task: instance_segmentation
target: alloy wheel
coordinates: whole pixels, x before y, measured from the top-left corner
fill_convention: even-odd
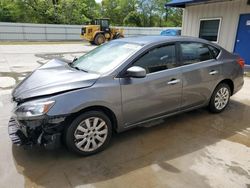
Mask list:
[[[214,99],[215,107],[218,110],[222,110],[227,105],[230,95],[230,93],[228,89],[229,88],[223,87],[222,88],[218,90],[215,96],[215,101]]]
[[[80,150],[85,152],[89,152],[93,151],[97,149],[103,145],[107,137],[108,133],[108,127],[105,121],[102,119],[98,117],[91,117],[82,121],[77,127],[74,133],[74,142],[76,147]]]

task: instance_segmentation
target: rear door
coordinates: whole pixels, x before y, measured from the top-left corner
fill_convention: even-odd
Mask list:
[[[181,108],[182,110],[205,104],[209,99],[217,81],[219,79],[221,71],[221,64],[217,61],[216,56],[218,56],[219,50],[213,47],[206,44],[195,42],[180,42],[179,45],[182,66],[181,67],[183,86],[182,101]]]
[[[120,80],[122,95],[122,106],[125,124],[127,126],[161,115],[175,111],[178,111],[180,107],[182,84],[181,86],[181,74],[180,69],[176,60],[176,48],[175,44],[169,44],[164,46],[156,47],[147,51],[144,55],[134,62],[131,66],[139,66],[145,68],[147,72],[146,78],[121,78]]]

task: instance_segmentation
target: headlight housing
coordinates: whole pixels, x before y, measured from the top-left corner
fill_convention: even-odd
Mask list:
[[[17,117],[18,118],[22,119],[23,118],[27,118],[38,117],[43,115],[47,113],[54,104],[56,102],[52,100],[45,101],[41,101],[41,100],[39,101],[32,101],[24,103],[19,106],[18,106],[14,109],[14,113]]]

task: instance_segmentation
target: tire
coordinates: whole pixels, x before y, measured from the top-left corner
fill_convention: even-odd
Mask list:
[[[224,111],[228,104],[230,100],[231,92],[231,90],[228,84],[222,83],[215,88],[215,89],[210,100],[209,107],[210,112],[215,113],[219,113],[223,111]]]
[[[124,38],[124,36],[119,34],[118,34],[113,38],[115,39],[119,39]]]
[[[94,41],[90,41],[88,42],[92,45],[95,45],[95,42]]]
[[[96,35],[94,41],[94,42],[96,45],[100,45],[104,43],[105,41],[105,36],[102,34],[100,33]]]
[[[112,125],[110,120],[103,112],[99,111],[89,111],[82,114],[75,118],[68,128],[66,129],[65,136],[65,143],[68,149],[75,153],[85,156],[91,155],[99,152],[105,149],[109,143],[110,140],[112,135]]]

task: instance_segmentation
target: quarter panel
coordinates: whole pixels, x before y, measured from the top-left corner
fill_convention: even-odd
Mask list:
[[[234,85],[234,92],[231,94],[233,94],[240,90],[242,87],[244,83],[244,69],[240,67],[240,66],[237,62],[237,57],[233,55],[230,56],[232,57],[227,57],[227,58],[223,60],[222,67],[222,79],[229,79],[233,81]]]

